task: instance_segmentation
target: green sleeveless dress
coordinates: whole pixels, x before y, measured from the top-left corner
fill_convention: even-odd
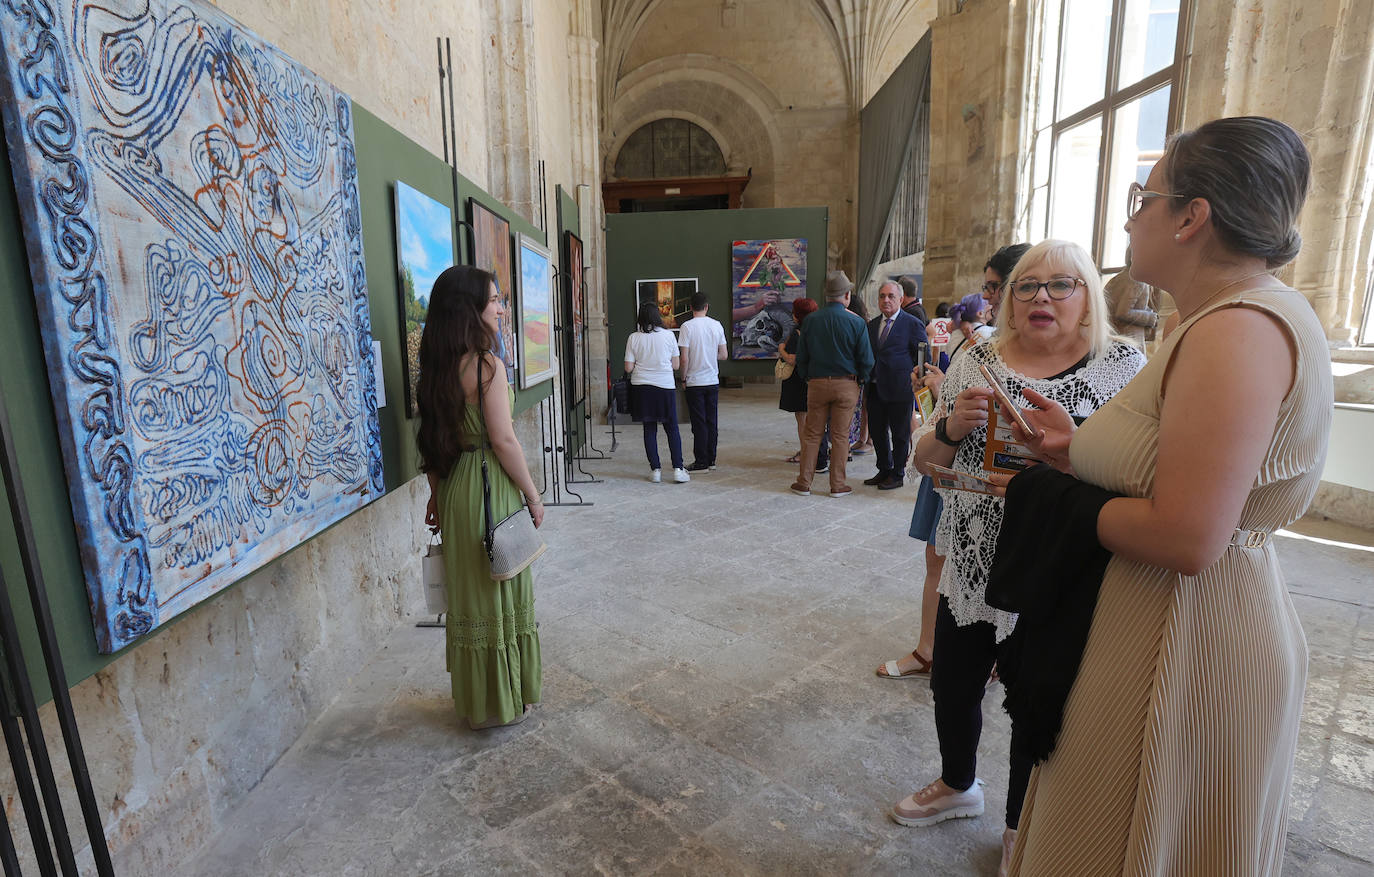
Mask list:
[[[522,713],[525,705],[541,701],[541,656],[534,615],[532,574],[529,568],[512,580],[497,583],[490,578],[489,562],[482,542],[485,529],[480,451],[463,452],[448,475],[439,485],[436,499],[444,544],[447,582],[446,660],[456,712],[473,723],[511,721]],[[494,518],[500,521],[522,506],[522,495],[489,448],[486,452]],[[479,406],[467,403],[464,413],[462,442],[468,448],[487,441]]]

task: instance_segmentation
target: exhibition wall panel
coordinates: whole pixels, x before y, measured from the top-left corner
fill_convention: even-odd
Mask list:
[[[5,327],[4,343],[0,345],[0,385],[15,431],[16,452],[23,476],[27,511],[37,537],[39,555],[68,682],[74,685],[98,671],[127,650],[103,655],[97,650],[72,514],[15,189],[7,150],[0,149],[0,324]],[[393,196],[394,182],[400,180],[454,209],[454,217],[466,220],[467,198],[476,198],[509,221],[513,232],[544,238],[541,231],[461,175],[454,175],[449,165],[354,103],[354,123],[364,258],[373,338],[381,344],[381,376],[387,405],[379,410],[385,491],[395,491],[420,474],[414,439],[415,420],[406,418]],[[20,623],[20,637],[38,702],[51,697],[34,629],[23,621],[32,618],[8,497],[0,484],[0,566]],[[549,395],[553,385],[550,381],[517,393],[516,412],[527,410]],[[457,234],[462,261],[470,260],[470,237],[460,229]],[[218,599],[219,593],[172,622],[196,615],[201,607]],[[290,550],[263,569],[280,563]]]
[[[731,335],[733,242],[740,240],[806,239],[806,297],[823,300],[828,239],[828,207],[809,207],[614,214],[606,215],[607,303],[611,370],[614,377],[620,375],[626,341],[634,326],[637,280],[659,278],[697,278],[699,290],[709,295],[710,315],[725,325],[727,337]],[[722,377],[772,376],[774,360],[737,360],[733,358],[734,338],[729,338],[733,356],[719,364]]]

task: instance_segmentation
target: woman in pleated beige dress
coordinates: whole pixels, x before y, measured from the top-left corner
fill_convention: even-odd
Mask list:
[[[1051,404],[1034,416],[1048,429],[1040,451],[1054,464],[1125,497],[1107,502],[1098,519],[1098,538],[1114,555],[1105,574],[1090,634],[1055,750],[1032,774],[1009,871],[1029,875],[1267,875],[1281,872],[1291,778],[1306,676],[1307,644],[1282,576],[1270,536],[1305,513],[1318,485],[1330,429],[1333,395],[1325,333],[1307,301],[1267,273],[1293,259],[1301,242],[1294,226],[1308,186],[1309,157],[1298,135],[1281,122],[1251,117],[1218,120],[1175,138],[1143,187],[1132,185],[1127,225],[1134,256],[1132,277],[1172,292],[1183,320],[1136,379],[1076,431]]]

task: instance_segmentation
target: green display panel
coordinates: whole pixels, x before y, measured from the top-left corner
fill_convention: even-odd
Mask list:
[[[0,321],[5,333],[0,349],[0,388],[13,425],[26,502],[68,683],[73,685],[94,674],[122,654],[102,655],[97,652],[67,488],[8,153],[0,147]],[[386,491],[394,490],[420,474],[414,439],[415,420],[406,417],[401,344],[393,186],[399,179],[453,209],[455,218],[466,219],[467,199],[474,196],[510,222],[512,231],[544,239],[542,232],[446,165],[443,161],[355,104],[354,125],[365,260],[373,338],[382,344],[381,369],[387,405],[379,411]],[[0,564],[20,629],[20,642],[39,703],[51,698],[34,623],[7,494],[0,484]],[[516,413],[532,408],[552,392],[552,381],[517,394]],[[169,623],[168,628],[200,613],[218,594]],[[469,259],[469,237],[458,230],[463,260]]]
[[[556,187],[556,198],[559,233],[557,248],[560,271],[566,271],[568,267],[566,257],[565,232],[570,232],[586,243],[581,230],[579,209],[576,201],[561,185]],[[581,399],[575,404],[565,406],[565,421],[568,441],[565,447],[569,456],[576,456],[586,443],[586,421],[584,416],[588,400]],[[560,377],[565,387],[569,386],[575,372],[572,358],[577,350],[582,350],[573,344],[571,332],[564,331],[567,344],[560,346]],[[571,314],[565,311],[563,315],[565,323],[571,323]],[[592,375],[591,380],[596,380],[596,375]]]
[[[730,336],[732,245],[735,240],[807,238],[806,296],[822,301],[826,269],[828,208],[812,207],[613,214],[606,215],[607,311],[609,326],[609,358],[613,375],[620,375],[626,341],[634,326],[636,307],[636,280],[660,278],[698,278],[698,289],[710,298],[710,316],[722,322]],[[769,376],[773,374],[774,360],[727,360],[720,362],[721,377]]]

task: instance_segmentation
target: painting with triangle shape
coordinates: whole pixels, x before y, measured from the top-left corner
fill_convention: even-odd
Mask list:
[[[806,295],[806,270],[807,238],[766,240],[735,240],[732,245],[732,310],[733,358],[737,360],[760,359],[776,359],[778,349],[791,333],[794,325],[791,309],[792,302]]]

